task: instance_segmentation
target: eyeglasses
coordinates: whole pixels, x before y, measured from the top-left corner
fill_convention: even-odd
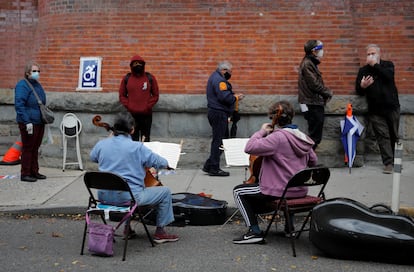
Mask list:
[[[40,74],[40,70],[32,70],[32,72],[39,72]]]

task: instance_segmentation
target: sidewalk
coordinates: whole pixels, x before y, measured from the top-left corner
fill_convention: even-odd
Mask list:
[[[83,171],[77,170],[63,170],[54,168],[41,168],[40,172],[48,177],[46,180],[40,180],[33,183],[21,182],[19,174],[21,165],[9,166],[0,165],[0,212],[54,213],[84,213],[88,198],[87,192],[83,183]],[[327,198],[342,197],[350,198],[369,206],[377,203],[381,203],[391,206],[394,175],[383,174],[381,165],[368,165],[363,167],[353,168],[350,174],[348,168],[331,168],[331,177],[325,190]],[[243,167],[229,167],[224,170],[231,172],[229,177],[210,177],[199,169],[178,169],[167,175],[161,173],[160,178],[162,183],[170,188],[173,193],[186,192],[212,194],[213,198],[227,201],[229,209],[235,207],[232,192],[233,187],[246,179],[250,173]],[[400,211],[404,211],[414,217],[414,161],[403,162],[403,168],[400,180]]]

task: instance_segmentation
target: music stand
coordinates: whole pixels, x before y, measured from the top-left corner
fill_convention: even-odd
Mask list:
[[[246,174],[247,168],[249,165],[249,154],[244,152],[246,144],[249,138],[231,138],[229,139],[223,139],[223,146],[225,158],[226,163],[227,167],[236,166],[245,166],[245,176]],[[226,221],[222,226],[226,225],[237,213],[240,210],[236,209],[230,217]]]

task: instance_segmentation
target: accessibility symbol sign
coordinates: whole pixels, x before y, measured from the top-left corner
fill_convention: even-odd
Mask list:
[[[81,57],[80,60],[79,77],[78,86],[77,90],[102,90],[101,85],[101,69],[102,57]]]

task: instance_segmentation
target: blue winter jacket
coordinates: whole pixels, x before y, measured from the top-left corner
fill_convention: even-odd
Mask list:
[[[24,79],[21,79],[17,84],[15,88],[15,100],[16,120],[18,123],[22,123],[26,124],[30,123],[35,124],[42,124],[41,115],[38,103],[35,95],[34,95],[32,90]],[[32,79],[28,79],[34,88],[43,104],[47,103],[46,102],[46,97],[44,89],[38,81]]]
[[[234,106],[236,99],[232,90],[232,86],[221,74],[218,69],[217,71],[213,72],[208,81],[207,86],[206,92],[208,105],[207,105],[209,109],[219,110],[226,112],[230,116],[234,110]]]

